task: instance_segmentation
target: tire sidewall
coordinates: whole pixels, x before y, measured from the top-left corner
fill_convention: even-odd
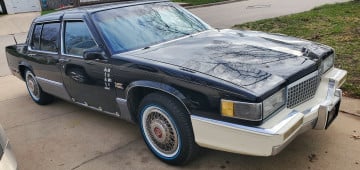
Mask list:
[[[144,140],[154,154],[162,159],[170,161],[177,159],[182,151],[183,148],[182,143],[181,133],[180,129],[177,124],[170,112],[168,112],[166,108],[156,104],[148,104],[144,106],[140,112],[139,117],[139,121],[141,132],[142,135]],[[144,124],[143,123],[143,119],[144,111],[150,107],[156,107],[164,113],[171,122],[177,132],[178,143],[179,147],[177,150],[177,152],[174,156],[170,157],[167,157],[158,152],[157,149],[153,147],[149,140],[145,134]]]

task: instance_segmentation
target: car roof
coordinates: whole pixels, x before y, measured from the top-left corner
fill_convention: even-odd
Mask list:
[[[125,1],[119,2],[105,3],[86,6],[82,6],[80,7],[63,10],[62,10],[41,16],[40,16],[34,19],[34,22],[37,23],[53,21],[59,21],[65,14],[65,18],[78,19],[82,19],[84,15],[88,13],[92,13],[105,10],[130,6],[146,4],[152,3],[165,2],[169,2],[169,0],[134,0],[132,1]]]

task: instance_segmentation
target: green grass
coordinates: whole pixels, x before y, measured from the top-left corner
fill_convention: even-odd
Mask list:
[[[42,11],[41,14],[42,15],[48,14],[51,13],[56,12],[56,10],[44,10],[46,11]]]
[[[233,26],[237,29],[245,29],[256,30],[275,33],[281,33],[326,44],[334,48],[337,54],[336,58],[335,67],[347,70],[348,74],[347,80],[342,88],[347,96],[358,98],[360,98],[360,0],[330,5],[325,5],[306,12],[275,18],[257,21]]]
[[[198,5],[212,3],[224,1],[227,1],[225,0],[172,0],[175,2],[181,2],[188,3],[192,5]]]

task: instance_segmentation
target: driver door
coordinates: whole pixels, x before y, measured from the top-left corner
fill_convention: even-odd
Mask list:
[[[63,45],[62,54],[59,61],[62,66],[62,74],[65,86],[74,102],[102,111],[114,114],[116,111],[116,92],[112,85],[111,66],[107,60],[95,59],[97,60],[85,60],[83,57],[83,52],[87,49],[98,47],[85,22],[71,20],[67,21],[65,20],[63,24]]]

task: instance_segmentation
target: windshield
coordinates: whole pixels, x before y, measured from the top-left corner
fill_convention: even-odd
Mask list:
[[[93,17],[96,25],[102,34],[105,40],[113,53],[118,53],[148,47],[152,45],[171,40],[199,32],[209,29],[210,27],[200,21],[188,12],[182,8],[172,4],[173,3],[156,3],[154,4],[148,4],[112,9],[95,13]]]

